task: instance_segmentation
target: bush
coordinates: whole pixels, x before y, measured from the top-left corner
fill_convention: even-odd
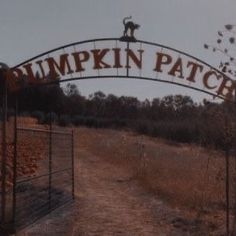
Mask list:
[[[126,121],[122,120],[105,118],[101,118],[90,116],[77,116],[79,115],[72,117],[72,124],[76,126],[82,125],[83,126],[98,128],[118,128],[127,126]]]
[[[71,120],[70,116],[66,115],[61,115],[58,121],[58,124],[61,126],[67,126],[71,124]]]
[[[40,124],[45,122],[45,114],[41,111],[35,111],[31,113],[31,115],[32,117],[37,119]],[[28,114],[27,116],[29,116]]]
[[[139,133],[149,135],[155,137],[159,137],[173,141],[188,143],[196,142],[198,140],[199,136],[198,126],[193,122],[176,121],[162,121],[158,122],[144,121],[137,121],[134,127],[134,130]]]
[[[82,116],[81,116],[75,115],[77,116],[72,117],[72,124],[76,126],[83,125],[84,125],[85,121],[85,118]]]
[[[46,124],[50,124],[50,122],[55,123],[59,122],[58,121],[58,117],[56,113],[52,112],[51,113],[47,113],[46,117],[45,118],[45,122]]]
[[[30,112],[26,111],[24,111],[20,113],[20,116],[23,117],[30,117]]]

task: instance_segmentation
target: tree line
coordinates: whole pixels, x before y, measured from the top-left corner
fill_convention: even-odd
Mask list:
[[[48,123],[52,121],[63,126],[73,125],[77,126],[81,125],[98,128],[117,128],[130,129],[138,133],[166,139],[176,142],[192,143],[224,149],[228,145],[233,145],[234,139],[234,119],[236,107],[235,104],[229,104],[225,102],[219,103],[210,102],[204,99],[202,103],[195,103],[190,96],[176,95],[169,95],[162,98],[155,98],[152,100],[139,101],[136,97],[124,96],[119,97],[112,94],[105,95],[103,92],[99,91],[92,94],[87,98],[81,95],[76,85],[69,83],[63,89],[58,83],[45,86],[41,86],[26,88],[20,91],[17,95],[19,115],[33,116],[38,119],[40,123]],[[9,102],[13,107],[14,100],[10,95]]]

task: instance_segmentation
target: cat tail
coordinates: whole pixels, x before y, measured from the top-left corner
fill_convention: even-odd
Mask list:
[[[123,20],[123,24],[125,25],[126,24],[126,20],[131,19],[132,19],[132,16],[128,16],[130,17],[125,17]]]

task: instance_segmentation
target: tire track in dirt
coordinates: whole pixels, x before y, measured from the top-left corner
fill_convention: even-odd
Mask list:
[[[130,176],[124,170],[102,160],[101,158],[92,156],[89,153],[83,152],[83,158],[81,158],[78,172],[81,180],[78,185],[80,189],[78,196],[80,202],[82,202],[80,209],[80,214],[77,223],[74,227],[74,235],[161,235],[160,228],[157,222],[151,221],[152,210],[151,206],[147,207],[144,199],[140,198],[140,193],[134,181],[130,180]]]

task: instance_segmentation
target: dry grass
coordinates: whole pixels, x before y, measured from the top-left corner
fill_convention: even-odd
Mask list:
[[[204,149],[195,145],[179,144],[156,138],[152,138],[145,136],[141,136],[131,132],[103,129],[75,128],[75,147],[79,149],[87,149],[90,153],[100,157],[113,164],[127,169],[129,173],[128,181],[130,180],[138,182],[142,187],[155,196],[167,203],[173,208],[187,209],[190,218],[196,220],[195,216],[202,217],[202,222],[208,222],[209,233],[212,230],[210,225],[220,227],[224,224],[225,194],[225,162],[224,153],[217,151]],[[37,174],[38,166],[44,155],[43,151],[47,145],[48,139],[41,140],[33,135],[29,137],[26,133],[19,141],[19,145],[18,176],[27,176]],[[231,208],[233,209],[235,202],[235,176],[236,162],[235,158],[230,158],[230,186]],[[27,126],[44,128],[31,120]],[[11,143],[9,147],[10,157],[13,150],[13,147]],[[22,120],[22,124],[27,124],[27,121]]]
[[[87,149],[92,153],[96,154],[117,165],[121,165],[129,170],[130,178],[138,180],[142,186],[146,188],[149,192],[157,195],[170,204],[174,206],[183,207],[190,209],[196,209],[203,212],[224,209],[225,205],[225,161],[223,153],[205,149],[194,145],[178,144],[160,139],[137,135],[131,132],[127,132],[114,130],[100,129],[75,128],[77,138],[76,145]],[[35,174],[38,168],[37,164],[44,155],[42,151],[47,144],[47,140],[40,140],[36,137],[27,137],[27,133],[19,142],[18,147],[18,153],[20,158],[18,162],[19,176]],[[235,194],[235,158],[230,158],[231,172],[230,181],[232,205],[234,204]],[[21,118],[19,121],[19,126],[37,127],[44,128],[38,124],[35,119],[27,118]],[[9,136],[8,146],[9,160],[8,169],[11,169],[11,165],[13,153],[12,137]],[[12,174],[9,172],[10,180]]]
[[[132,180],[136,181],[149,192],[166,202],[174,208],[183,208],[189,210],[189,214],[200,216],[204,215],[204,222],[214,222],[214,225],[222,225],[225,205],[225,162],[224,153],[217,151],[204,149],[195,145],[179,144],[156,138],[152,138],[135,134],[136,133],[115,130],[101,129],[75,128],[75,144],[76,148],[80,148],[87,149],[90,153],[103,158],[107,161],[127,169],[130,175],[128,180]],[[24,134],[18,144],[19,149],[18,172],[19,177],[29,176],[36,174],[39,169],[39,164],[45,154],[47,144],[48,140]],[[235,180],[236,158],[230,157],[230,186],[231,208],[234,209],[235,199]],[[37,124],[35,120],[25,118],[19,122],[25,126],[43,128],[43,126]],[[9,159],[8,168],[13,169],[11,164],[13,150],[12,137],[8,136],[8,144]],[[8,174],[9,187],[11,184],[11,173]]]
[[[141,137],[129,132],[125,132],[110,130],[80,128],[78,131],[78,141],[80,145],[97,155],[102,156],[108,160],[118,165],[122,165],[129,169],[131,177],[137,180],[150,192],[157,195],[170,204],[174,206],[187,208],[196,210],[201,213],[223,210],[225,206],[225,162],[223,153],[205,149],[192,145],[186,145],[170,143],[160,139],[147,137]],[[234,189],[235,162],[234,158],[230,158],[231,170],[231,177],[230,181],[231,189]],[[234,191],[231,191],[231,199],[234,199]]]

